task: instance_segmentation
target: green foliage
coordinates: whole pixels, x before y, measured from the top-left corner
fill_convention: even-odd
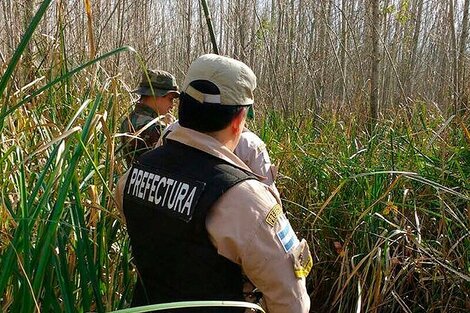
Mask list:
[[[466,128],[421,104],[414,111],[408,123],[406,116],[381,121],[372,135],[365,132],[355,116],[341,119],[334,115],[315,119],[307,115],[284,118],[273,112],[267,113],[258,130],[271,152],[271,158],[281,167],[277,185],[282,195],[284,208],[302,236],[309,240],[316,260],[309,282],[312,293],[313,308],[319,312],[349,312],[353,310],[391,312],[440,311],[447,306],[463,312],[468,309],[468,297],[470,293],[470,273],[469,268],[470,238],[469,141],[466,134]],[[469,120],[460,124],[469,125]]]
[[[365,311],[375,309],[385,312],[420,311],[449,305],[464,311],[470,290],[469,187],[469,145],[465,127],[420,106],[408,124],[400,117],[379,124],[372,135],[365,132],[355,116],[341,119],[334,115],[321,117],[304,116],[284,117],[275,111],[266,112],[262,120],[251,126],[267,142],[272,158],[281,168],[277,183],[284,200],[284,207],[295,228],[310,242],[315,258],[314,269],[308,281],[314,307],[321,311],[348,312],[357,306]],[[114,205],[112,188],[123,169],[121,160],[115,159],[116,133],[119,117],[116,104],[130,101],[119,92],[119,81],[103,78],[103,83],[84,88],[80,84],[87,73],[77,72],[78,77],[56,83],[69,85],[36,96],[34,108],[24,105],[9,113],[2,132],[0,190],[1,194],[0,275],[1,306],[4,311],[31,312],[36,310],[75,312],[116,310],[127,306],[136,277],[131,261],[129,242]],[[71,98],[65,111],[60,101]]]
[[[44,1],[1,79],[1,92],[6,95],[1,98],[1,125],[0,234],[0,311],[18,312],[49,311],[82,312],[96,310],[101,312],[124,306],[132,288],[134,276],[128,273],[133,270],[129,265],[129,246],[117,216],[112,210],[113,197],[110,189],[115,178],[114,141],[115,113],[113,100],[117,99],[108,88],[117,82],[106,78],[103,84],[99,84],[100,72],[88,86],[81,84],[89,74],[86,70],[101,60],[130,49],[126,47],[117,49],[67,71],[62,71],[40,87],[38,79],[35,91],[28,94],[11,94],[7,84],[15,69],[20,73],[27,73],[27,69],[21,67],[20,57],[49,1]],[[51,60],[51,64],[68,59],[64,56],[58,60]],[[59,68],[67,68],[66,64],[59,64]]]
[[[314,269],[308,280],[313,309],[322,312],[378,311],[383,312],[468,311],[470,292],[470,137],[468,116],[458,120],[442,116],[439,112],[421,103],[410,115],[381,121],[370,135],[362,127],[359,113],[343,119],[335,115],[314,116],[307,112],[288,118],[275,111],[266,112],[261,120],[251,126],[266,142],[273,160],[281,167],[277,183],[282,195],[284,208],[295,227],[309,242],[315,259]],[[49,2],[44,0],[0,80],[0,311],[11,312],[101,312],[127,308],[136,278],[128,238],[114,203],[113,186],[124,170],[123,163],[116,155],[119,139],[116,135],[121,113],[126,109],[121,103],[130,103],[129,95],[117,77],[109,77],[97,67],[98,62],[130,49],[126,47],[116,49],[93,60],[76,64],[67,57],[63,46],[66,34],[61,32],[59,45],[43,61],[51,67],[37,70],[38,79],[27,89],[13,93],[12,76],[30,74],[21,62],[21,56]],[[270,25],[262,22],[260,32],[269,31]]]
[[[52,0],[46,0],[42,2],[42,3],[23,36],[22,39],[17,48],[0,80],[0,95],[3,99],[4,92],[7,86],[8,81],[10,80],[15,68],[20,60],[21,56],[25,50],[36,28],[46,11],[48,7]],[[2,131],[4,118],[7,107],[7,103],[1,103],[0,126],[0,132]]]
[[[256,36],[256,40],[255,45],[259,45],[260,43],[264,42],[265,38],[273,31],[273,25],[270,20],[266,17],[262,17],[259,21],[259,27],[256,31],[255,36]]]
[[[97,90],[93,100],[87,100],[66,115],[58,114],[55,108],[60,109],[59,99],[55,98],[49,103],[50,111],[39,116],[33,111],[22,108],[7,116],[2,145],[2,181],[1,190],[2,236],[0,286],[1,303],[4,310],[15,312],[31,312],[37,307],[48,310],[72,312],[97,310],[101,312],[125,304],[114,288],[119,285],[120,293],[128,296],[134,277],[123,271],[129,272],[129,247],[118,218],[112,211],[113,198],[108,185],[114,178],[113,165],[114,129],[107,129],[114,118],[107,120],[103,105],[103,90]],[[17,135],[15,140],[9,140],[10,135]],[[92,155],[98,155],[97,160],[93,159]]]
[[[410,20],[412,17],[412,15],[410,11],[410,5],[409,0],[402,0],[400,4],[400,8],[397,10],[396,14],[396,18],[399,23],[403,25],[407,24]]]

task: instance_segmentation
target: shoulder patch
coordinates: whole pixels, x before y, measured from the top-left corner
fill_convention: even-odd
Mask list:
[[[278,238],[281,243],[282,246],[286,253],[289,253],[292,249],[296,248],[299,244],[300,243],[295,233],[290,224],[289,220],[283,215],[282,214],[282,218],[279,221],[278,226],[279,224],[279,229],[276,233]]]
[[[278,204],[276,204],[276,205],[272,207],[270,211],[268,213],[265,220],[267,224],[268,224],[273,227],[275,227],[274,226],[276,222],[283,213],[282,211],[282,207]]]

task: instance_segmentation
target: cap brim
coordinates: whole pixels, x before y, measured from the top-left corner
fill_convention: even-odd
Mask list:
[[[165,95],[168,94],[173,93],[177,95],[178,98],[180,94],[180,92],[175,90],[170,90],[168,91],[167,91]]]
[[[253,119],[255,115],[254,108],[253,110],[253,105],[250,105],[248,109],[247,116],[248,119]]]
[[[166,95],[170,93],[175,93],[179,95],[179,92],[175,90],[160,89],[154,88],[152,89],[148,87],[140,87],[137,89],[132,92],[140,95],[151,96],[157,96],[161,97]]]

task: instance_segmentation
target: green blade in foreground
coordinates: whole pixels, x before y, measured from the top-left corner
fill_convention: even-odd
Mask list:
[[[205,307],[234,307],[250,309],[254,309],[259,312],[266,313],[259,305],[253,303],[238,301],[185,301],[181,302],[175,302],[158,304],[136,307],[109,312],[112,313],[138,313],[154,311],[158,311],[172,309],[188,308]]]

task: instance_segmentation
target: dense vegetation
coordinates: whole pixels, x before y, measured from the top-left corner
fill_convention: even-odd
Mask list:
[[[315,118],[303,116],[286,120],[272,112],[268,113],[259,131],[271,147],[272,155],[280,164],[281,174],[277,182],[284,199],[284,207],[312,245],[316,261],[310,281],[314,309],[319,312],[351,312],[361,307],[361,312],[463,312],[469,310],[470,274],[470,148],[470,137],[468,116],[466,122],[446,118],[434,108],[421,104],[416,106],[410,120],[398,117],[391,119],[384,118],[371,135],[364,131],[358,116],[341,118],[332,114]]]
[[[406,118],[383,119],[371,135],[366,132],[356,116],[311,116],[308,112],[285,119],[276,111],[258,112],[258,119],[252,127],[266,140],[274,160],[281,166],[278,185],[284,199],[284,207],[304,237],[308,238],[315,256],[315,266],[309,282],[314,308],[320,311],[350,312],[357,307],[385,312],[448,311],[456,312],[468,310],[470,287],[470,206],[470,135],[467,120],[447,119],[436,109],[420,103],[408,124]],[[8,115],[2,131],[1,164],[1,260],[0,287],[3,309],[12,312],[32,312],[36,306],[42,311],[105,311],[125,306],[135,279],[127,237],[115,208],[112,192],[116,179],[124,170],[122,160],[115,155],[120,142],[115,129],[123,111],[121,104],[130,100],[118,82],[112,78],[83,86],[82,81],[88,73],[84,72],[58,86],[52,87],[29,103]]]
[[[389,103],[389,109],[382,109],[372,129],[365,122],[369,114],[367,97],[355,95],[335,106],[333,86],[328,102],[334,104],[322,107],[311,99],[293,91],[288,106],[273,104],[269,101],[283,94],[278,81],[268,86],[261,81],[257,96],[257,117],[249,126],[263,138],[280,170],[277,185],[282,195],[284,209],[300,234],[309,240],[314,257],[314,269],[308,280],[313,312],[466,312],[470,309],[470,114],[464,110],[455,115],[455,106],[415,98]],[[116,66],[118,59],[130,59],[144,67],[143,58],[131,48],[111,48],[100,57],[85,61],[68,52],[66,34],[60,32],[55,44],[37,52],[42,61],[32,72],[27,52],[36,28],[51,1],[43,1],[39,10],[1,69],[0,100],[0,311],[11,312],[101,312],[127,307],[136,277],[127,235],[115,207],[113,192],[116,180],[126,170],[120,155],[119,122],[133,100],[128,81]]]

